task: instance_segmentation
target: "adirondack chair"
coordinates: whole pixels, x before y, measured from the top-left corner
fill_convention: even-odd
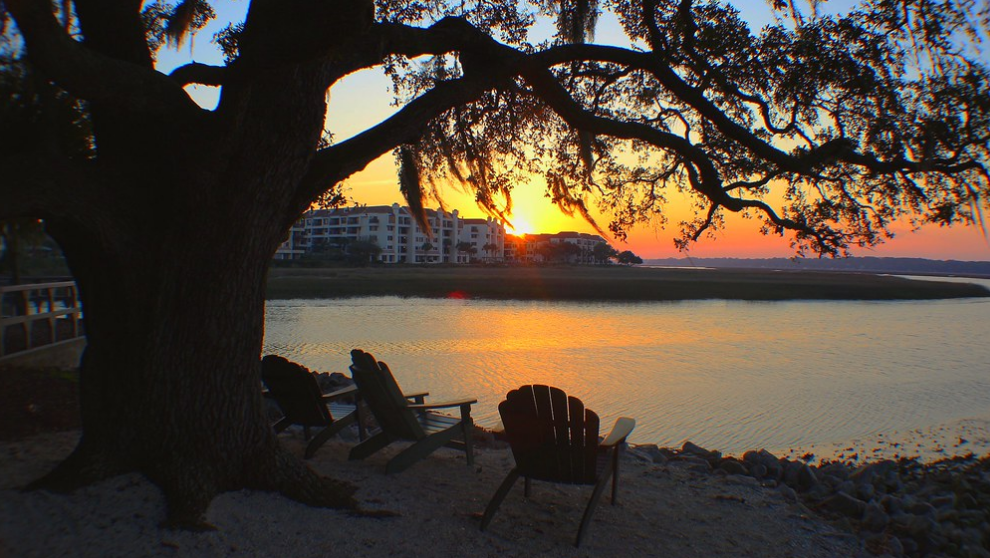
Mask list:
[[[482,532],[486,529],[511,488],[521,475],[525,480],[524,496],[530,497],[532,479],[571,484],[595,485],[582,519],[575,543],[576,548],[583,541],[597,504],[608,480],[612,478],[612,505],[617,502],[619,449],[635,426],[635,419],[622,417],[617,420],[610,434],[602,441],[599,437],[599,417],[577,398],[568,396],[560,389],[543,385],[528,385],[509,392],[498,408],[516,464],[497,490],[485,511],[481,525]]]
[[[266,396],[274,400],[284,415],[273,427],[276,433],[280,433],[291,425],[303,425],[305,438],[308,442],[305,452],[305,459],[311,458],[319,447],[345,427],[357,421],[360,439],[364,440],[364,430],[360,420],[359,407],[354,403],[347,403],[341,400],[347,398],[355,400],[358,392],[357,386],[352,386],[323,395],[314,375],[305,368],[278,355],[267,355],[262,360],[262,381],[267,389]],[[311,427],[323,428],[314,436],[310,436]]]
[[[355,349],[351,353],[353,363],[350,369],[363,397],[379,424],[381,431],[351,449],[349,459],[362,460],[397,440],[406,440],[414,442],[391,459],[386,465],[386,474],[399,473],[442,446],[451,447],[465,451],[468,465],[473,465],[473,421],[470,414],[472,404],[476,403],[477,399],[464,399],[439,403],[425,404],[427,393],[403,394],[387,365],[377,361],[368,353]],[[443,408],[460,408],[460,418],[433,412]]]

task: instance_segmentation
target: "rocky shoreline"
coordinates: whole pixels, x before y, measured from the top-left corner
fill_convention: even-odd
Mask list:
[[[649,444],[631,446],[629,453],[636,458],[662,465],[675,462],[701,473],[742,476],[765,488],[778,490],[785,500],[806,507],[808,511],[830,519],[839,529],[856,534],[870,553],[897,557],[956,556],[971,558],[990,558],[990,456],[979,457],[969,454],[925,463],[916,458],[886,459],[858,464],[855,460],[826,460],[814,465],[810,453],[802,459],[779,457],[764,449],[747,451],[741,457],[725,456],[720,451],[706,449],[688,441],[678,449]],[[323,391],[340,389],[351,384],[350,378],[340,373],[314,373]]]
[[[805,461],[780,458],[764,450],[749,450],[741,458],[733,457],[686,442],[680,449],[662,448],[655,445],[641,445],[631,448],[630,454],[657,463],[682,462],[698,471],[718,475],[738,475],[750,478],[761,486],[779,491],[784,498],[828,519],[841,529],[854,533],[862,540],[867,550],[876,555],[917,557],[930,556],[990,557],[990,456],[978,457],[971,454],[925,463],[913,458],[858,464],[840,461],[825,461],[815,466]]]
[[[785,499],[833,522],[838,528],[855,534],[872,554],[898,557],[947,556],[990,558],[990,456],[978,457],[972,453],[925,463],[916,458],[885,459],[861,464],[854,460],[824,460],[816,465],[811,462],[814,456],[807,454],[802,460],[779,457],[763,449],[746,451],[741,457],[727,456],[686,441],[680,449],[661,447],[655,444],[633,445],[628,452],[631,456],[658,464],[678,463],[698,472],[722,476],[735,475],[751,478],[754,484],[779,491]],[[336,390],[350,384],[350,378],[340,373],[316,373],[318,382],[324,390]]]

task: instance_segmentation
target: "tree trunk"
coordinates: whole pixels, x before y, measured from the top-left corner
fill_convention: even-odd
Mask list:
[[[79,287],[85,314],[88,343],[81,365],[81,401],[83,436],[75,452],[51,474],[35,483],[37,487],[68,489],[129,471],[142,472],[164,491],[171,525],[196,528],[216,493],[241,488],[276,490],[308,504],[354,508],[350,487],[320,478],[299,460],[280,449],[263,409],[259,359],[263,334],[265,277],[271,256],[280,239],[282,226],[270,215],[249,217],[263,209],[254,207],[231,207],[222,214],[203,206],[157,229],[128,214],[129,235],[115,235],[109,245],[75,230],[56,230]]]
[[[328,86],[351,70],[335,67],[331,46],[337,41],[346,62],[347,40],[370,24],[371,2],[359,2],[342,11],[336,2],[257,2],[250,7],[237,62],[232,65],[216,111],[208,112],[169,106],[168,111],[119,110],[116,102],[90,103],[97,157],[87,170],[85,205],[45,219],[77,281],[85,315],[88,345],[81,364],[82,441],[71,456],[36,486],[69,489],[127,471],[140,471],[162,488],[171,524],[198,527],[211,500],[219,492],[243,488],[277,490],[297,500],[316,505],[354,507],[350,487],[320,478],[299,460],[280,449],[263,411],[259,360],[263,335],[265,277],[271,260],[284,235],[315,194],[301,186],[323,131]],[[105,12],[111,8],[126,16],[127,6],[103,2],[95,11],[78,13],[88,45],[109,55],[140,64],[141,60]],[[310,40],[300,44],[300,22]],[[327,177],[328,187],[343,177]]]

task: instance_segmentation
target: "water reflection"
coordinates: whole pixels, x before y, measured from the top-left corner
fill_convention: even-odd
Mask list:
[[[775,449],[843,441],[884,431],[904,431],[987,414],[990,406],[990,344],[990,304],[983,300],[919,302],[799,302],[755,303],[716,301],[623,304],[375,298],[340,300],[270,301],[267,310],[265,349],[322,371],[346,371],[351,348],[360,347],[388,363],[405,390],[429,390],[435,398],[477,397],[476,420],[487,427],[498,424],[496,405],[509,390],[527,383],[548,383],[580,398],[608,423],[621,414],[635,416],[639,422],[632,441],[675,444],[685,439],[730,452],[759,447]]]

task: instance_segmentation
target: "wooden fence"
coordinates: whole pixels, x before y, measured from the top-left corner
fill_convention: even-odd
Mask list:
[[[43,283],[8,286],[0,286],[0,358],[16,352],[32,349],[52,343],[76,338],[83,335],[82,312],[79,304],[76,284],[72,281]]]

